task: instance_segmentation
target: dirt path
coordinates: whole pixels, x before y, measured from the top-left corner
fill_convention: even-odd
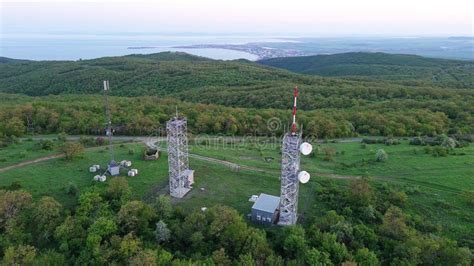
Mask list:
[[[54,159],[63,158],[65,154],[54,154],[50,155],[25,161],[11,165],[1,168],[0,169],[0,173],[19,168],[29,165],[45,161]],[[106,147],[108,146],[96,146],[98,147],[94,147],[86,148],[85,151],[87,151],[95,150]],[[134,143],[120,143],[126,145],[132,144]],[[121,145],[119,144],[114,144],[114,146]]]
[[[52,155],[51,155],[39,158],[21,162],[16,164],[11,165],[3,168],[0,168],[0,173],[8,171],[12,169],[14,169],[29,165],[53,159],[64,157],[64,155],[62,154],[54,154]]]

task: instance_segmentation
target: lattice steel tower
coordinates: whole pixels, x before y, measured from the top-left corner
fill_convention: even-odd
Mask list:
[[[168,152],[169,174],[169,178],[170,196],[178,198],[182,198],[185,194],[191,190],[193,181],[193,171],[189,169],[188,152],[187,129],[187,122],[185,118],[180,118],[177,116],[167,122],[166,128],[167,130]]]
[[[298,88],[294,87],[294,92],[293,119],[291,128],[291,132],[286,133],[283,138],[282,147],[281,189],[280,204],[280,215],[278,225],[292,225],[296,223],[297,219],[298,196],[299,188],[299,182],[306,183],[309,179],[309,174],[304,171],[300,171],[300,152],[306,155],[311,152],[311,145],[307,143],[302,143],[302,132],[297,132],[296,117],[296,107],[298,92]]]

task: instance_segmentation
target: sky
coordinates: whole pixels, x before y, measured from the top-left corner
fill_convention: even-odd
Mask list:
[[[0,29],[2,34],[53,34],[57,33],[80,34],[160,33],[165,34],[192,33],[223,34],[262,34],[279,36],[286,35],[319,36],[349,36],[366,35],[389,36],[474,36],[474,1],[470,0],[334,0],[187,0],[121,1],[104,0],[98,1],[82,0],[31,1],[27,2],[6,0],[0,0]]]

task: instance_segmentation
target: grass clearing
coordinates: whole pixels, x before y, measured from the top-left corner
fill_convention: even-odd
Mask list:
[[[465,198],[465,192],[474,190],[474,146],[454,150],[458,155],[450,155],[446,157],[435,157],[430,154],[425,154],[422,147],[410,146],[406,141],[399,145],[389,146],[377,144],[363,146],[359,143],[332,143],[315,145],[316,155],[303,157],[301,168],[311,173],[312,179],[308,184],[300,186],[299,210],[301,214],[321,214],[325,209],[324,203],[316,202],[314,195],[318,186],[323,182],[332,182],[341,187],[347,185],[348,180],[343,179],[331,180],[324,175],[330,174],[345,175],[349,177],[368,175],[374,177],[372,183],[378,187],[385,183],[398,190],[406,191],[409,196],[406,211],[412,215],[418,215],[444,227],[443,234],[456,238],[471,231],[474,220],[474,211]],[[266,170],[262,172],[242,169],[236,170],[216,163],[190,158],[191,167],[195,170],[196,182],[192,191],[183,199],[176,201],[177,205],[189,210],[217,204],[229,205],[244,215],[248,213],[252,204],[248,199],[252,194],[266,193],[279,196],[280,147],[249,144],[233,147],[190,145],[190,153],[228,161],[241,165]],[[92,181],[93,174],[88,172],[88,167],[98,162],[104,167],[110,156],[105,146],[94,150],[87,150],[83,157],[70,162],[59,159],[55,159],[0,173],[0,186],[7,186],[17,181],[36,197],[50,194],[66,206],[72,206],[76,201],[76,197],[66,194],[66,188],[70,182],[76,184],[80,190],[92,185],[101,185]],[[133,161],[133,167],[139,169],[139,176],[127,178],[134,197],[141,198],[152,190],[165,192],[168,184],[168,170],[166,153],[157,161],[144,161],[140,159],[143,144],[132,143],[115,147],[117,160],[125,159]],[[375,163],[375,152],[382,147],[389,155],[387,162]],[[325,162],[323,150],[327,148],[334,149],[333,159]],[[11,149],[18,150],[18,146]],[[133,154],[128,153],[133,149]]]

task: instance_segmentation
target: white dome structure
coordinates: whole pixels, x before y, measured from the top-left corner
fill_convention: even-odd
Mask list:
[[[303,184],[307,183],[310,179],[310,175],[309,173],[305,171],[301,171],[300,173],[299,171],[298,178],[299,182],[303,183]]]
[[[311,144],[307,142],[303,142],[300,146],[299,148],[300,152],[304,155],[309,155],[312,151],[312,146]]]

